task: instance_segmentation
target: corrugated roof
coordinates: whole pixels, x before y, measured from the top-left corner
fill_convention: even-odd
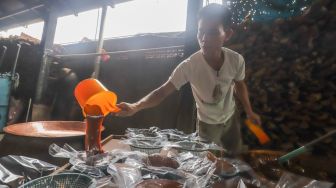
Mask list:
[[[58,16],[62,16],[72,14],[76,14],[80,12],[100,7],[104,4],[112,5],[132,0],[0,0],[0,31],[4,30],[18,26],[26,25],[32,23],[44,20],[47,16],[50,11],[54,9]]]

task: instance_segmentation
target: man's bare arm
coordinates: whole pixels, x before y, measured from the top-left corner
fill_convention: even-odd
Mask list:
[[[123,102],[117,105],[121,110],[120,112],[115,115],[120,116],[131,116],[141,110],[153,107],[159,104],[168,96],[176,90],[175,86],[170,82],[168,80],[166,83],[162,85],[158,88],[154,90],[144,97],[137,102],[135,103],[127,103]]]
[[[243,106],[247,116],[250,119],[255,123],[256,123],[260,125],[261,123],[261,121],[259,115],[253,112],[250,102],[249,97],[248,90],[246,85],[244,81],[244,80],[240,81],[235,81],[235,86],[237,95]]]

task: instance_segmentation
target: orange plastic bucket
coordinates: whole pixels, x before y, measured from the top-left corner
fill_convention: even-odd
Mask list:
[[[89,115],[95,115],[93,116],[101,115],[106,116],[108,113],[113,112],[117,112],[121,110],[116,106],[117,99],[117,95],[113,92],[110,91],[103,86],[98,80],[94,79],[86,79],[82,81],[76,86],[76,87],[74,91],[74,95],[82,109],[84,116]]]

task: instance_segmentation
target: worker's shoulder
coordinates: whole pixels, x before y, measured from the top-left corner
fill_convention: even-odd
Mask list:
[[[242,55],[235,51],[231,49],[224,47],[222,47],[222,49],[225,53],[225,55],[227,55],[231,57],[238,58],[242,57]]]
[[[202,54],[200,50],[198,50],[198,51],[189,56],[188,60],[189,58],[189,61],[198,60],[201,58],[202,58]]]
[[[191,55],[183,61],[180,65],[181,66],[188,67],[192,68],[191,67],[197,66],[197,63],[198,65],[200,61],[203,61],[203,57],[201,52],[200,50],[196,52]]]
[[[223,48],[222,47],[223,51],[224,52],[226,57],[225,58],[227,63],[231,65],[233,67],[235,67],[235,69],[239,69],[242,65],[243,66],[245,61],[244,60],[243,56],[237,52],[228,48],[224,47]]]

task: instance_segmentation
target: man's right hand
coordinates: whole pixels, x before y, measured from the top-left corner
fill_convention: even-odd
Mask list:
[[[122,102],[116,105],[116,106],[120,108],[122,110],[120,111],[114,115],[118,116],[123,117],[131,116],[138,112],[140,110],[136,107],[138,106],[134,103],[128,103]]]
[[[127,103],[123,102],[116,105],[122,110],[114,115],[124,117],[133,115],[136,113],[141,110],[153,107],[157,105],[163,101],[166,97],[176,90],[175,86],[169,81],[167,81],[167,82],[158,88],[151,92],[146,96],[137,102],[135,103]]]

